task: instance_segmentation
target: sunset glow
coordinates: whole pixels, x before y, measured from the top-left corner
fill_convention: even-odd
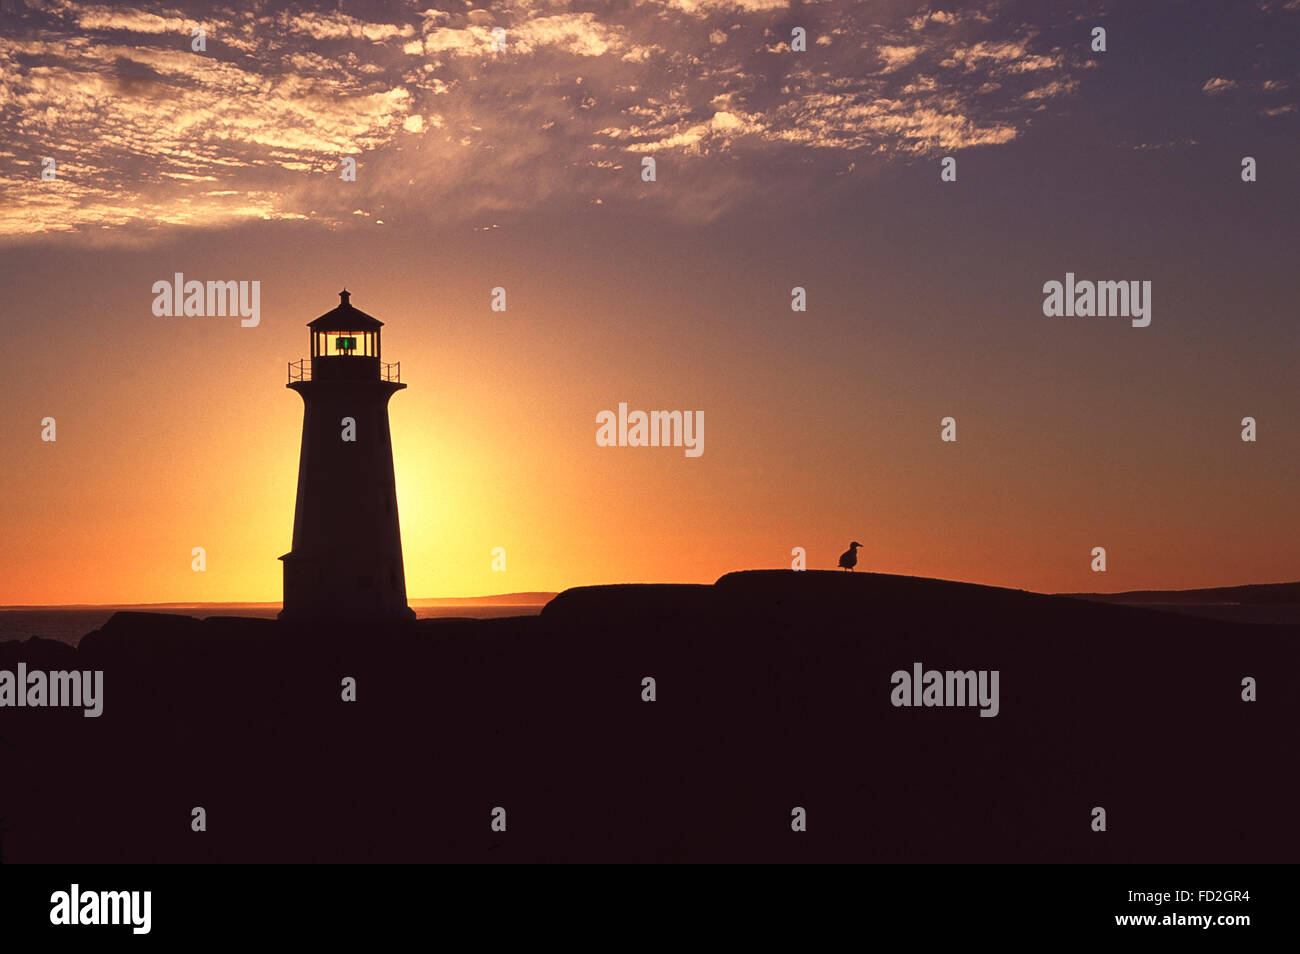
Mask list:
[[[383,321],[382,361],[400,363],[404,389],[389,404],[408,593],[413,600],[641,581],[709,582],[736,568],[787,568],[801,546],[811,568],[831,568],[850,540],[860,540],[859,568],[1052,591],[1195,587],[1300,579],[1294,250],[1298,146],[1294,55],[1298,15],[1291,3],[1244,4],[1212,68],[1179,52],[1213,34],[1130,11],[1104,21],[1124,40],[1100,69],[1080,24],[1042,21],[1037,5],[806,4],[807,53],[790,53],[790,6],[780,1],[641,0],[610,23],[597,5],[512,0],[450,14],[400,2],[238,10],[190,3],[164,16],[140,8],[55,2],[8,18],[25,29],[0,37],[0,263],[8,327],[3,357],[1,605],[277,600],[292,527],[303,405],[285,386],[288,363],[311,355],[307,324],[350,290],[355,306]],[[1067,275],[1151,282],[1152,322],[1043,316],[1044,284]],[[597,446],[598,413],[628,407],[703,411],[706,450]],[[178,273],[202,281],[260,281],[260,318],[155,316],[153,285]],[[339,157],[358,156],[356,182],[339,179]],[[1258,158],[1259,181],[1241,182],[1241,157]],[[959,160],[958,181],[940,182],[941,157]],[[207,52],[191,51],[191,26],[207,26]],[[1104,576],[1088,569],[1093,546],[1109,553]],[[1258,420],[1258,442],[1239,439],[1244,416]],[[945,416],[957,420],[957,442],[938,439]],[[807,289],[807,311],[791,311],[793,287]],[[507,28],[506,51],[491,50],[495,24]],[[44,156],[57,160],[57,180],[40,180]],[[206,572],[191,570],[193,547],[206,549]],[[656,181],[641,178],[644,156],[657,159]],[[493,548],[506,549],[507,571],[492,570]],[[41,440],[44,418],[57,421],[57,441]],[[507,309],[492,311],[493,288],[506,289]]]

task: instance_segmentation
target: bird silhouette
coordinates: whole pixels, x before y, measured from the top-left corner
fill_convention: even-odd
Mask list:
[[[856,549],[863,545],[855,541],[851,543],[849,548],[839,557],[838,566],[845,569],[852,571],[856,565],[857,559]]]

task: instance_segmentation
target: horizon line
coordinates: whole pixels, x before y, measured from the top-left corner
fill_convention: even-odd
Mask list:
[[[713,585],[713,583],[675,583],[660,581],[651,583],[635,582],[592,584],[579,584],[560,590],[521,591],[473,596],[408,598],[408,605],[442,603],[484,604],[494,600],[507,601],[504,605],[529,605],[544,604],[566,590],[597,586],[648,585]],[[39,604],[0,604],[0,611],[79,609],[155,607],[283,607],[283,601],[231,600],[209,601],[172,601]],[[1199,591],[1239,589],[1249,587],[1300,585],[1300,580],[1290,580],[1176,588],[1138,588],[1115,591],[1078,590],[1045,592],[1001,585],[933,577],[914,577],[1006,589],[1015,589],[1040,595],[1073,597],[1094,596],[1121,596],[1144,593],[1183,593]],[[799,571],[778,567],[730,571],[722,576],[748,572],[839,572],[828,568]],[[906,577],[912,574],[863,571],[863,575],[874,575]],[[545,597],[541,599],[524,600],[520,597]]]
[[[114,602],[92,603],[32,604],[12,604],[0,605],[0,612],[15,610],[124,608],[147,607],[195,607],[199,606],[258,607],[283,607],[283,601],[232,600],[210,601],[172,601],[154,602]],[[448,603],[482,603],[494,600],[509,601],[513,598],[526,597],[545,597],[547,602],[561,591],[518,591],[514,592],[476,596],[407,598],[409,604]],[[528,605],[536,600],[515,599],[511,602]]]

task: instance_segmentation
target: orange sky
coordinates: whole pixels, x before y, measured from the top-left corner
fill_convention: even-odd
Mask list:
[[[202,62],[177,56],[164,21],[101,9],[0,43],[0,126],[5,133],[0,250],[7,338],[1,358],[0,605],[277,600],[291,535],[302,404],[285,386],[285,363],[308,354],[307,321],[334,307],[345,284],[356,306],[384,321],[384,360],[401,362],[404,389],[390,403],[407,584],[411,598],[481,595],[629,581],[710,581],[734,569],[790,566],[792,547],[806,547],[809,568],[830,568],[851,539],[861,541],[860,567],[1049,591],[1195,587],[1300,579],[1294,249],[1296,89],[1259,49],[1287,38],[1267,11],[1230,19],[1237,41],[1209,77],[1188,50],[1201,42],[1165,17],[1110,20],[1144,55],[1093,57],[1071,23],[1037,22],[1032,5],[1015,15],[911,15],[926,5],[834,5],[842,15],[811,23],[807,61],[770,46],[783,11],[665,4],[619,24],[514,6],[519,45],[490,61],[480,51],[490,22],[411,10],[392,30],[332,13],[262,24],[241,13]],[[1153,323],[1043,317],[1041,286],[1070,272],[1092,279],[1151,280]],[[179,271],[196,280],[260,280],[262,324],[243,329],[236,318],[154,318],[151,285]],[[706,450],[596,447],[596,414],[618,406],[704,411]],[[34,184],[43,149],[61,155],[66,179]],[[357,183],[337,180],[337,153],[362,156]],[[1260,159],[1260,181],[1243,185],[1237,167],[1246,148]],[[959,182],[940,183],[939,158],[959,155]],[[112,45],[69,45],[59,38],[73,27]],[[887,47],[845,40],[856,29],[878,31]],[[1089,571],[1093,546],[1108,548],[1108,573]],[[939,420],[957,418],[958,443],[941,443]],[[1258,443],[1239,440],[1244,415],[1259,420]],[[658,182],[640,180],[640,158],[655,154]],[[807,288],[808,312],[790,311],[793,286]],[[57,418],[57,443],[39,440],[44,416]],[[493,287],[507,288],[507,312],[488,309]],[[194,546],[207,549],[207,572],[190,570]],[[507,572],[491,571],[492,548],[506,548]]]
[[[1285,420],[1285,362],[1262,341],[1238,340],[1239,371],[1222,374],[1215,386],[1246,396],[1226,405],[1200,378],[1224,354],[1194,327],[1171,331],[1180,301],[1168,286],[1151,335],[1121,326],[1054,325],[1033,313],[1040,300],[1032,288],[1023,319],[986,300],[952,322],[952,298],[896,276],[909,250],[845,276],[852,253],[814,244],[748,252],[731,264],[709,260],[718,235],[680,228],[671,247],[655,237],[623,238],[630,265],[608,262],[606,226],[580,225],[588,260],[537,250],[541,235],[472,234],[436,250],[399,243],[433,267],[397,275],[397,244],[376,243],[361,264],[345,249],[269,268],[259,243],[222,240],[175,255],[156,249],[73,254],[78,282],[59,284],[59,264],[27,262],[29,280],[45,289],[42,321],[14,329],[7,361],[4,492],[9,512],[0,562],[0,604],[278,599],[281,555],[290,547],[302,401],[285,387],[285,362],[307,353],[307,321],[332,307],[345,280],[357,306],[384,320],[384,360],[400,360],[407,387],[390,402],[408,588],[412,598],[560,589],[571,585],[631,581],[709,581],[735,568],[789,566],[791,547],[805,546],[811,567],[831,567],[851,538],[863,542],[862,567],[1047,590],[1201,586],[1300,578],[1300,544],[1278,527],[1296,526],[1297,506],[1288,485],[1300,449]],[[242,329],[235,318],[154,319],[149,286],[175,267],[197,276],[265,275],[260,327]],[[704,410],[705,454],[692,460],[677,448],[597,448],[595,414],[624,400],[632,407]],[[790,314],[784,272],[798,275],[813,297],[808,316]],[[1261,442],[1243,445],[1236,422],[1249,409],[1261,419]],[[1091,547],[1108,547],[1109,573],[1089,572]],[[957,417],[958,443],[939,442],[939,419]],[[489,311],[490,288],[507,287],[507,312]],[[40,442],[40,419],[57,418],[58,442]],[[191,572],[191,547],[207,548],[208,571]],[[507,572],[491,571],[491,549],[506,547]],[[88,309],[83,290],[110,287]]]

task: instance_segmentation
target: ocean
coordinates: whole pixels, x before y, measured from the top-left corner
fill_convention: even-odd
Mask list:
[[[100,627],[117,611],[150,612],[191,616],[201,619],[216,616],[274,618],[281,608],[279,604],[159,604],[127,606],[35,607],[0,608],[0,641],[23,640],[33,636],[60,641],[75,646],[84,636]],[[510,602],[492,602],[488,600],[440,600],[412,601],[412,607],[419,619],[452,617],[489,618],[538,614],[552,594],[527,594],[537,598],[530,601],[509,597]]]

